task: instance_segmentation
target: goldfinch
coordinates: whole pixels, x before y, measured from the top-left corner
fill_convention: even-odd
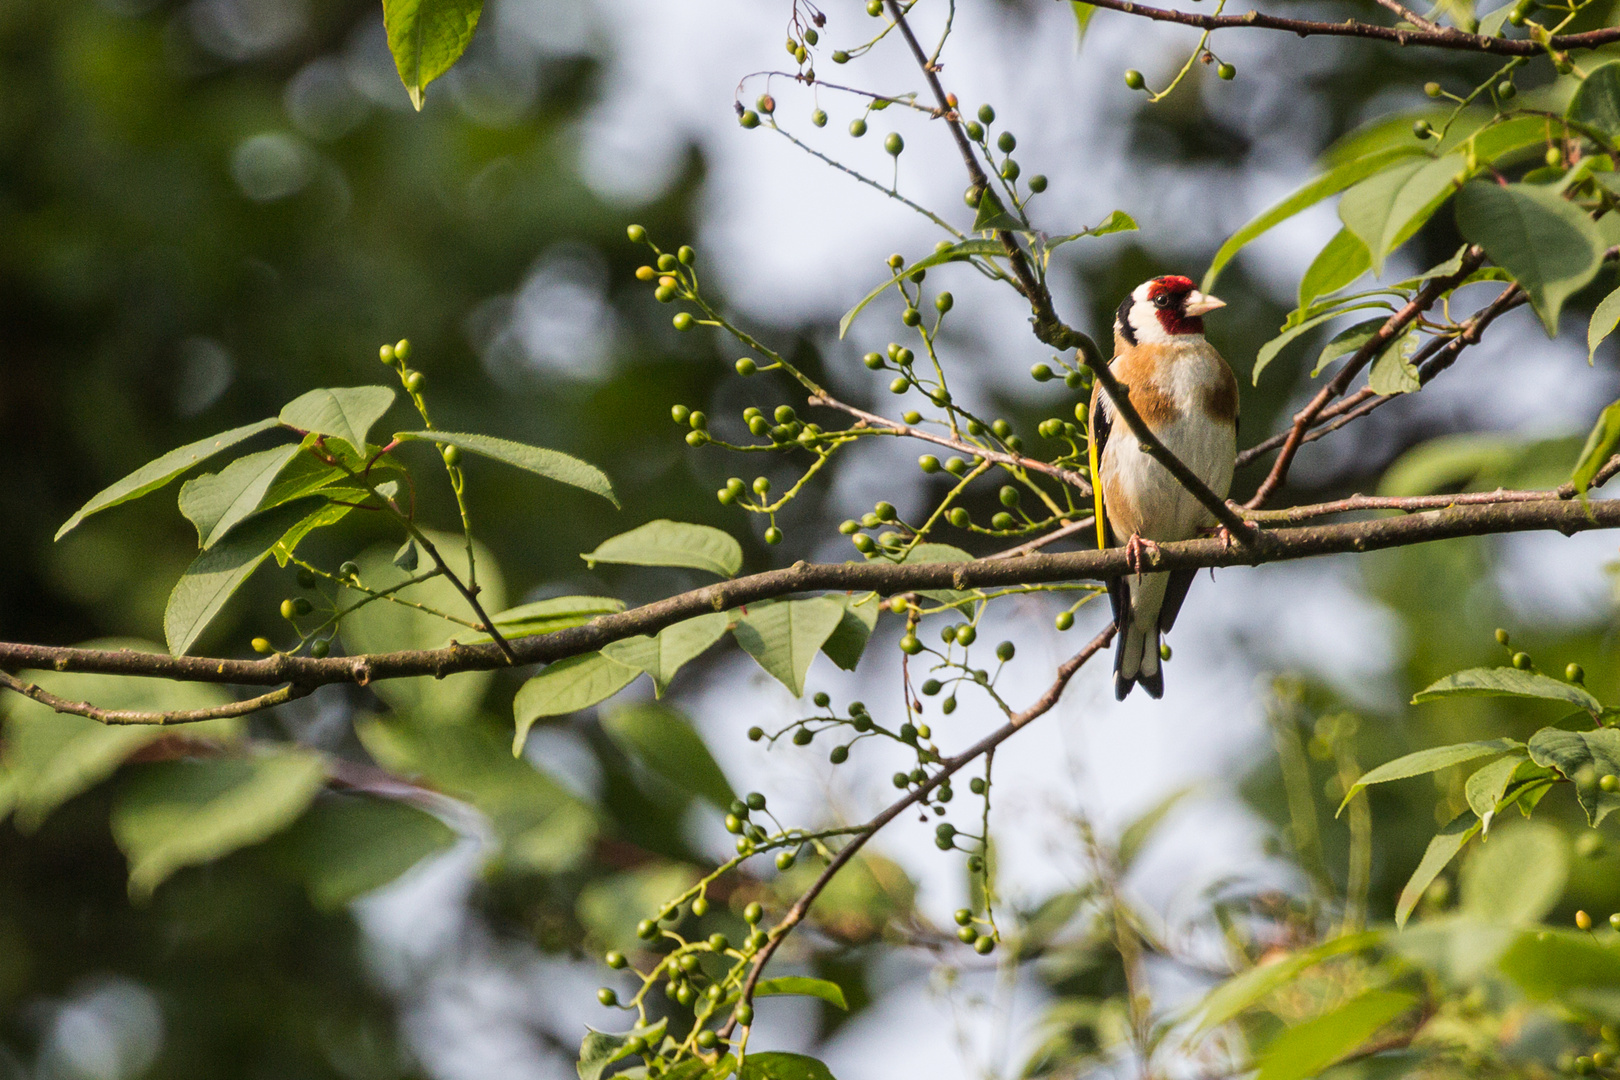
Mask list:
[[[1127,389],[1129,401],[1158,439],[1221,497],[1229,493],[1235,465],[1238,410],[1237,382],[1229,365],[1204,338],[1203,315],[1225,305],[1220,299],[1202,294],[1187,277],[1163,276],[1139,285],[1119,306],[1114,326],[1115,354],[1109,369]],[[1128,428],[1119,422],[1105,392],[1097,385],[1090,403],[1090,432],[1097,493],[1099,546],[1125,545],[1135,575],[1110,580],[1108,588],[1117,634],[1114,666],[1116,699],[1123,700],[1138,682],[1153,699],[1163,696],[1160,635],[1170,630],[1196,573],[1190,569],[1145,574],[1140,571],[1142,553],[1160,541],[1182,541],[1215,524],[1211,513],[1161,465],[1142,450]]]

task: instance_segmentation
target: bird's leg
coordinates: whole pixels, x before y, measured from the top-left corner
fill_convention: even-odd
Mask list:
[[[1226,525],[1216,525],[1208,528],[1199,530],[1202,534],[1220,541],[1224,549],[1229,551],[1234,543],[1234,539]]]
[[[1133,532],[1125,547],[1127,562],[1139,580],[1143,572],[1143,556],[1148,555],[1156,559],[1159,552],[1158,544]]]

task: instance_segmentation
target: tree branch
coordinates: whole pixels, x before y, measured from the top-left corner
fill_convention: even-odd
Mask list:
[[[1495,38],[1443,27],[1436,30],[1409,30],[1348,20],[1338,23],[1295,19],[1266,15],[1252,10],[1241,15],[1204,15],[1159,8],[1124,0],[1087,0],[1097,7],[1158,21],[1170,22],[1206,30],[1247,27],[1290,32],[1302,37],[1315,36],[1353,37],[1392,42],[1401,46],[1422,46],[1509,56],[1534,57],[1553,51],[1596,48],[1620,40],[1620,26],[1582,33],[1552,36],[1544,47],[1531,40]]]
[[[807,591],[877,591],[886,595],[925,589],[969,589],[1079,580],[1105,580],[1133,573],[1122,548],[982,559],[955,564],[896,564],[885,562],[795,565],[701,588],[574,627],[511,642],[520,664],[547,663],[590,652],[629,636],[655,633],[664,627],[705,613]],[[1448,506],[1399,517],[1268,530],[1263,549],[1242,548],[1214,538],[1167,543],[1143,555],[1149,570],[1264,564],[1330,554],[1364,552],[1459,537],[1550,530],[1569,535],[1586,530],[1620,528],[1620,501],[1596,500],[1584,507],[1560,491],[1532,501],[1448,502]],[[259,661],[0,643],[0,667],[137,675],[187,681],[261,685],[291,683],[299,688],[427,675],[438,677],[509,666],[505,657],[493,643],[323,659],[277,655]]]
[[[313,686],[289,685],[256,697],[206,709],[178,710],[168,712],[111,709],[101,708],[90,703],[64,699],[32,683],[24,681],[0,670],[0,686],[45,705],[60,714],[72,714],[90,718],[111,726],[141,725],[160,726],[184,724],[247,715],[306,696],[313,690]]]
[[[838,873],[876,833],[906,810],[920,802],[949,777],[974,760],[992,750],[1029,723],[1054,707],[1073,675],[1093,656],[1107,646],[1114,636],[1115,629],[1111,623],[1076,654],[1060,665],[1055,680],[1040,697],[1026,709],[1011,716],[1005,724],[959,754],[943,759],[940,768],[909,793],[890,805],[859,829],[787,911],[757,954],[741,989],[739,1003],[750,1002],[763,970],[788,934],[804,919],[816,899]],[[724,1040],[737,1026],[734,1013],[716,1033]]]

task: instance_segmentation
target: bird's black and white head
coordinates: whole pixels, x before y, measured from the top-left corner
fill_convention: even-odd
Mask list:
[[[1202,315],[1224,306],[1224,301],[1201,293],[1191,279],[1180,276],[1161,276],[1140,284],[1119,306],[1114,327],[1116,335],[1131,345],[1165,342],[1181,337],[1202,335],[1204,331]]]

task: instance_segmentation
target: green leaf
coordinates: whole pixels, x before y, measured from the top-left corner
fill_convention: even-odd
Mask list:
[[[964,550],[952,545],[936,543],[921,543],[912,549],[904,561],[910,565],[971,562],[974,556]],[[919,595],[941,604],[956,606],[965,613],[969,610],[972,593],[968,591],[946,590],[919,590]]]
[[[419,552],[415,538],[407,538],[396,551],[391,560],[394,567],[407,574],[415,573],[419,565]]]
[[[418,440],[453,446],[603,497],[615,506],[619,505],[608,477],[594,465],[559,451],[523,444],[486,435],[453,433],[434,430],[395,433],[395,439],[403,441]]]
[[[1422,152],[1409,145],[1380,149],[1334,166],[1285,199],[1262,213],[1234,233],[1218,250],[1200,285],[1201,292],[1211,292],[1219,273],[1243,247],[1278,224],[1330,196],[1336,194],[1399,161]]]
[[[639,668],[621,663],[599,653],[589,653],[564,659],[550,665],[523,685],[514,698],[515,733],[513,747],[514,756],[520,754],[530,729],[537,719],[569,714],[594,705],[615,695],[642,673]]]
[[[1272,993],[1290,983],[1302,972],[1328,959],[1377,946],[1385,940],[1385,931],[1368,930],[1335,938],[1309,949],[1292,953],[1280,959],[1245,971],[1216,986],[1197,1008],[1200,1015],[1197,1032],[1206,1032],[1227,1022]]]
[[[1475,741],[1421,750],[1401,757],[1362,774],[1348,790],[1337,812],[1341,813],[1355,795],[1367,786],[1434,772],[1483,757],[1523,750],[1524,744],[1512,739],[1498,738],[1490,740]]]
[[[785,685],[797,697],[802,696],[804,679],[813,658],[840,623],[845,613],[844,605],[827,597],[810,599],[759,603],[749,606],[741,616],[733,632],[738,642],[766,671]]]
[[[1477,31],[1481,36],[1490,37],[1497,37],[1501,36],[1503,28],[1515,5],[1511,2],[1502,5],[1497,9],[1479,19]]]
[[[1252,373],[1254,384],[1258,385],[1260,375],[1288,344],[1315,327],[1356,310],[1372,308],[1389,308],[1386,303],[1374,301],[1355,304],[1340,308],[1335,308],[1310,317],[1293,327],[1285,328],[1283,332],[1263,345],[1257,354]]]
[[[275,419],[265,419],[180,447],[152,461],[98,493],[65,522],[56,534],[55,539],[59,540],[89,516],[107,508],[139,498],[163,487],[199,463],[255,435],[279,426]]]
[[[1077,28],[1077,48],[1083,44],[1089,24],[1097,9],[1094,5],[1078,0],[1070,0],[1070,4],[1075,20]]]
[[[1582,687],[1540,674],[1509,667],[1468,669],[1442,678],[1413,697],[1412,705],[1449,697],[1486,697],[1507,696],[1560,701],[1573,704],[1596,716],[1602,712],[1602,704]]]
[[[846,335],[849,327],[862,310],[886,291],[919,269],[927,269],[950,262],[967,260],[973,257],[1006,257],[1006,248],[997,240],[978,238],[960,242],[937,251],[911,265],[875,288],[841,318],[839,326],[840,340]]]
[[[0,699],[0,713],[6,720],[0,758],[20,832],[32,832],[59,806],[111,776],[132,755],[145,746],[170,734],[163,726],[108,726],[89,718],[55,712],[47,706],[9,692]],[[202,683],[172,683],[133,676],[46,672],[30,672],[25,677],[62,698],[91,701],[105,708],[150,711],[191,710],[220,706],[231,699],[220,686]],[[219,720],[186,727],[187,733],[201,739],[225,742],[234,740],[241,726],[238,720]],[[161,652],[152,643],[125,639],[108,639],[84,643],[85,648]]]
[[[1301,309],[1309,307],[1317,298],[1337,291],[1349,285],[1370,269],[1371,261],[1365,244],[1348,229],[1341,228],[1315,258],[1300,281],[1297,306]]]
[[[157,886],[182,867],[212,861],[241,848],[262,842],[291,824],[307,808],[326,782],[326,762],[320,754],[296,748],[249,757],[170,761],[143,766],[115,802],[111,815],[112,834],[130,863],[129,893],[137,900],[148,900]]]
[[[424,104],[426,87],[451,68],[466,50],[481,15],[484,0],[383,0],[383,10],[388,43],[400,77],[414,107],[420,111]]]
[[[304,884],[315,907],[332,912],[360,897],[395,880],[423,860],[452,846],[456,833],[436,817],[401,801],[365,796],[336,796],[319,801],[272,843],[280,866]]]
[[[1353,354],[1375,336],[1387,321],[1387,317],[1380,317],[1355,324],[1337,334],[1324,346],[1311,372],[1311,377],[1316,377],[1331,363],[1344,356]]]
[[[1563,893],[1569,874],[1568,846],[1562,833],[1556,826],[1531,822],[1499,830],[1475,850],[1459,875],[1459,910],[1490,925],[1526,925],[1540,921],[1555,907]]]
[[[307,516],[306,509],[295,503],[253,517],[212,548],[199,553],[173,587],[164,615],[165,637],[172,655],[185,654],[234,593],[271,554],[274,547]]]
[[[1569,731],[1556,728],[1544,728],[1531,737],[1527,748],[1535,764],[1556,770],[1575,784],[1577,796],[1593,828],[1599,825],[1608,814],[1620,806],[1620,792],[1604,792],[1598,784],[1603,775],[1620,775],[1620,728],[1603,728],[1593,731]]]
[[[1609,62],[1591,69],[1577,87],[1566,112],[1567,119],[1590,127],[1614,140],[1620,137],[1620,62]]]
[[[660,697],[681,667],[714,645],[724,635],[730,624],[730,616],[723,613],[708,613],[666,627],[655,636],[637,635],[610,643],[600,651],[603,656],[646,672],[654,680],[656,696]]]
[[[734,576],[742,566],[742,548],[732,536],[716,528],[660,519],[606,540],[592,552],[581,556],[592,569],[598,563],[685,567],[709,572],[727,578]]]
[[[844,613],[838,625],[822,646],[822,650],[838,667],[851,671],[855,670],[880,613],[882,599],[874,592],[859,597],[851,596],[833,597],[844,605]]]
[[[835,1080],[827,1066],[817,1059],[803,1055],[783,1052],[768,1051],[749,1053],[743,1063],[739,1075],[739,1080]]]
[[[1136,231],[1139,227],[1135,220],[1123,211],[1115,210],[1097,226],[1074,233],[1048,238],[1044,244],[1047,253],[1062,245],[1086,237],[1097,237],[1125,231]]]
[[[1487,832],[1509,785],[1522,764],[1529,760],[1527,754],[1513,753],[1491,762],[1472,773],[1465,784],[1465,793],[1469,806],[1481,820],[1483,830]]]
[[[824,979],[799,976],[786,976],[761,980],[755,988],[755,996],[794,995],[816,997],[842,1010],[847,1010],[848,1006],[844,992],[838,984]]]
[[[1462,155],[1447,155],[1437,159],[1424,157],[1399,163],[1363,181],[1345,192],[1339,204],[1339,216],[1344,225],[1366,245],[1373,271],[1381,275],[1384,258],[1413,235],[1452,194],[1456,185],[1466,174],[1466,163]]]
[[[1482,824],[1470,810],[1457,816],[1432,838],[1419,865],[1404,887],[1397,903],[1395,921],[1397,927],[1404,927],[1408,918],[1430,885],[1469,840],[1482,829]]]
[[[492,619],[504,637],[510,640],[524,637],[537,636],[589,623],[601,615],[618,613],[625,609],[626,603],[615,598],[592,596],[562,596],[523,605],[493,615]],[[492,640],[489,635],[476,633],[469,636],[457,634],[455,638],[465,644],[482,643]]]
[[[1273,1039],[1259,1059],[1259,1070],[1254,1080],[1303,1080],[1316,1074],[1360,1047],[1382,1028],[1416,1005],[1420,999],[1414,994],[1370,989],[1334,1010],[1308,1021],[1290,1026]]]
[[[737,796],[699,734],[681,713],[662,705],[643,704],[614,709],[601,717],[602,727],[627,755],[680,791],[700,797],[724,813]]]
[[[648,1046],[657,1048],[663,1042],[668,1022],[667,1016],[648,1026],[639,1025],[630,1031],[622,1034],[601,1032],[589,1028],[581,1045],[580,1056],[576,1067],[581,1080],[599,1080],[607,1066],[630,1056],[628,1045],[631,1039],[640,1037]],[[666,1080],[671,1073],[665,1072]]]
[[[1590,320],[1587,338],[1589,366],[1593,364],[1596,348],[1620,326],[1620,287],[1606,295],[1595,307]]]
[[[1615,401],[1603,410],[1589,435],[1571,474],[1571,481],[1581,499],[1585,501],[1591,484],[1597,474],[1613,455],[1620,442],[1620,401]]]
[[[344,388],[325,388],[310,391],[287,404],[279,415],[280,423],[298,430],[335,439],[345,444],[357,455],[365,455],[367,450],[367,436],[372,426],[388,411],[395,399],[395,390],[384,386],[364,386]]]
[[[1410,357],[1417,347],[1418,331],[1413,327],[1389,343],[1371,365],[1368,376],[1368,387],[1376,393],[1385,396],[1390,396],[1417,391],[1421,386],[1417,368],[1410,363]]]
[[[344,618],[339,632],[347,651],[354,654],[435,648],[444,644],[447,634],[460,642],[481,636],[478,630],[448,622],[428,611],[383,602],[366,604]],[[428,676],[375,681],[369,688],[397,712],[439,724],[456,724],[470,720],[480,706],[496,673],[489,671],[466,671],[439,678]],[[405,587],[411,575],[394,564],[395,548],[387,542],[369,547],[353,560],[360,566],[360,582],[375,591],[403,587],[397,595],[404,600],[471,621],[477,618],[458,590],[441,575]],[[473,553],[481,599],[487,610],[500,610],[506,604],[506,589],[499,564],[487,547],[474,542]],[[423,530],[447,564],[464,583],[469,579],[464,535]],[[353,606],[367,595],[353,589],[340,594],[344,607]]]
[[[1529,184],[1498,185],[1492,181],[1466,184],[1457,201],[1457,223],[1464,236],[1484,248],[1492,260],[1508,271],[1527,293],[1549,336],[1556,334],[1558,318],[1565,300],[1594,278],[1601,265],[1604,243],[1597,227],[1582,209],[1549,190]]]
[[[1481,474],[1510,464],[1522,450],[1522,444],[1514,438],[1497,435],[1467,434],[1435,438],[1419,444],[1399,457],[1386,471],[1377,488],[1379,495],[1402,497],[1425,495],[1469,485]]]
[[[979,232],[990,230],[1020,230],[1026,227],[1021,220],[1008,212],[997,194],[993,190],[986,188],[980,198],[972,231]]]
[[[1170,793],[1144,813],[1136,818],[1122,830],[1117,847],[1117,860],[1122,872],[1128,871],[1159,826],[1181,801],[1195,790],[1195,786],[1185,786]]]
[[[212,547],[233,528],[259,509],[276,478],[299,452],[300,446],[291,445],[247,455],[232,462],[218,474],[204,474],[188,481],[182,486],[178,501],[180,512],[198,529],[199,547],[205,550]]]
[[[1620,950],[1603,943],[1590,934],[1563,930],[1541,930],[1521,934],[1499,961],[1498,968],[1531,999],[1541,1001],[1566,1000],[1578,988],[1620,989]]]

